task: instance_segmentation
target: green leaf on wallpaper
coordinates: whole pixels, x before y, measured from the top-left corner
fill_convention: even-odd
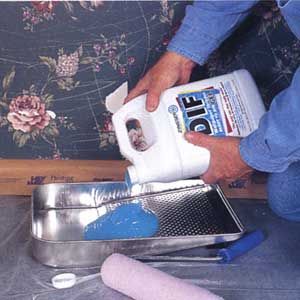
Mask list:
[[[16,144],[19,148],[23,147],[31,137],[31,134],[27,133],[23,133],[22,131],[18,130],[16,131],[15,131],[13,135],[13,139]]]
[[[36,95],[36,88],[34,84],[32,84],[29,89],[29,94],[32,95]]]
[[[83,54],[83,47],[84,46],[80,45],[77,51],[78,51],[78,54],[80,58]]]
[[[32,131],[31,134],[31,138],[35,141],[40,134],[40,131],[36,129]]]
[[[52,131],[50,131],[52,135],[52,136],[56,137],[59,136],[59,132],[57,128],[55,127],[51,127],[50,130]]]
[[[15,73],[15,66],[13,66],[7,73],[4,77],[2,83],[3,88],[4,92],[8,90],[14,79],[16,71]]]
[[[60,133],[55,124],[50,124],[49,126],[45,127],[43,131],[44,131],[44,134],[51,137],[55,137],[59,136]]]
[[[65,90],[66,88],[65,87],[66,85],[64,79],[59,79],[58,81],[57,79],[57,84],[60,89]]]
[[[156,19],[157,15],[153,15],[150,19],[150,21],[152,21]]]
[[[174,17],[174,9],[173,8],[169,10],[169,17],[171,21]]]
[[[65,127],[65,128],[69,130],[76,130],[77,129],[75,125],[73,124],[75,123],[69,123],[63,126]]]
[[[105,140],[101,140],[99,144],[99,148],[102,149],[100,148],[104,148],[108,146],[108,141],[104,139]]]
[[[169,19],[163,15],[160,15],[159,19],[161,23],[169,23]]]
[[[80,6],[84,8],[85,9],[89,9],[89,4],[85,1],[79,1]]]
[[[120,40],[118,44],[120,45],[118,46],[126,46],[127,44],[125,41],[121,40]]]
[[[61,47],[58,51],[58,56],[62,56],[64,53],[64,49],[62,48]]]
[[[71,1],[61,1],[65,7],[66,11],[68,12],[70,16],[73,20],[77,20],[78,18],[74,16],[74,7],[72,3],[69,2]]]
[[[6,117],[0,116],[0,127],[4,127],[8,125],[8,121]]]
[[[41,96],[43,101],[45,104],[46,108],[49,108],[51,106],[54,96],[51,94],[46,94]]]
[[[19,139],[22,134],[22,131],[18,130],[16,130],[15,132],[14,130],[13,137],[14,142],[15,141]]]
[[[62,2],[65,7],[65,8],[67,11],[68,12],[72,14],[74,13],[74,8],[73,4],[68,1],[64,1]]]
[[[80,64],[90,64],[94,62],[95,60],[96,62],[96,59],[92,57],[85,57],[81,59],[80,60]]]
[[[8,104],[6,102],[2,101],[0,101],[0,106],[3,107],[3,108],[8,110],[9,108]]]
[[[58,80],[57,79],[57,83],[60,89],[68,91],[70,91],[77,87],[78,86],[80,82],[79,81],[75,82],[74,81],[72,77],[65,77],[67,78],[62,78]]]
[[[20,147],[20,148],[24,146],[27,142],[29,140],[30,140],[31,135],[29,134],[23,134],[20,138],[19,140],[18,147]]]
[[[102,34],[100,34],[100,36],[104,42],[107,42],[109,40]]]
[[[108,142],[111,144],[115,144],[116,142],[116,137],[113,135],[109,135]]]
[[[54,59],[50,57],[43,56],[39,56],[40,60],[41,58],[42,63],[44,63],[49,68],[50,72],[54,72],[56,69],[56,63],[55,59]]]
[[[114,60],[109,60],[109,62],[115,71],[116,69],[117,71],[118,66],[116,61]]]
[[[33,25],[28,23],[26,23],[26,27],[25,25],[24,30],[27,30],[33,32]]]

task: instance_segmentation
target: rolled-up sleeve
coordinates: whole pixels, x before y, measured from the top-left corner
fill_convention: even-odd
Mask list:
[[[181,26],[169,45],[167,50],[173,51],[186,57],[200,64],[204,64],[209,56],[237,27],[245,18],[249,14],[250,8],[258,1],[215,1],[194,1],[193,5],[187,6],[186,13]]]
[[[258,129],[241,141],[240,146],[240,152],[243,159],[250,166],[258,170],[268,172],[282,172],[286,170],[290,164],[300,160],[300,66],[294,75],[293,80],[290,86],[276,96],[273,100],[269,111],[261,119]]]

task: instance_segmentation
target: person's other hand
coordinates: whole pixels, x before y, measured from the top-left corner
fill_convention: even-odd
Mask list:
[[[242,159],[240,155],[239,148],[240,139],[233,137],[215,137],[207,135],[202,133],[194,132],[189,132],[185,134],[186,140],[191,143],[195,145],[203,147],[209,150],[211,155],[209,168],[201,177],[204,181],[204,182],[209,184],[216,183],[220,180],[228,180],[233,181],[240,178],[247,178],[253,171],[253,169],[245,163]]]
[[[179,85],[187,83],[189,81],[193,67],[196,66],[194,62],[174,52],[166,52],[160,59],[146,74],[130,92],[124,101],[126,103],[138,96],[147,92],[146,109],[151,112],[156,110],[157,106],[158,108],[160,94],[166,89],[171,87],[175,85]]]

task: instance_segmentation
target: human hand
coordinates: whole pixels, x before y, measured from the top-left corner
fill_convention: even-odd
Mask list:
[[[186,140],[194,145],[203,147],[209,150],[211,155],[209,167],[207,171],[200,177],[204,182],[209,184],[216,183],[220,180],[228,180],[233,181],[239,178],[247,178],[253,171],[253,169],[245,163],[242,159],[240,155],[239,148],[240,139],[233,137],[215,137],[207,135],[202,133],[194,132],[187,132],[185,135]]]
[[[146,74],[131,91],[128,95],[124,101],[126,103],[138,96],[147,92],[146,109],[151,112],[156,110],[157,106],[158,108],[160,94],[166,89],[171,87],[175,85],[179,85],[183,84],[188,83],[193,68],[196,64],[192,61],[174,52],[167,51],[159,60]]]

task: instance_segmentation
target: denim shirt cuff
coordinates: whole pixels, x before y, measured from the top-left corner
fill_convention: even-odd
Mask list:
[[[290,0],[277,0],[277,3],[279,8],[283,8],[288,5],[288,2],[289,4]]]
[[[179,30],[173,38],[167,48],[168,51],[172,51],[184,56],[201,65],[205,63],[209,56],[218,46],[218,42],[205,34],[196,28],[187,24],[182,24]]]
[[[278,157],[272,154],[269,147],[265,141],[264,137],[260,130],[256,130],[248,136],[242,139],[239,146],[240,154],[245,163],[255,169],[259,171],[267,172],[272,173],[277,173],[285,171],[288,167],[290,163],[287,157]]]

